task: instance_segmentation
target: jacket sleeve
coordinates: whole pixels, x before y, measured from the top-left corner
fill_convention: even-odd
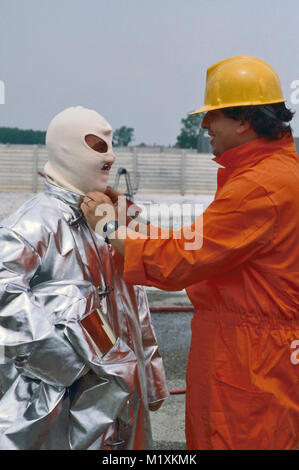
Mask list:
[[[264,188],[244,176],[224,187],[219,195],[201,216],[188,228],[184,227],[180,232],[170,232],[168,239],[153,239],[149,237],[135,240],[128,237],[125,242],[125,261],[124,276],[127,282],[158,287],[167,290],[180,290],[210,277],[221,275],[249,259],[261,250],[269,247],[274,236],[277,222],[276,208],[272,201],[271,197]],[[189,238],[192,233],[193,241]]]
[[[0,341],[10,361],[13,360],[17,369],[25,376],[58,386],[69,386],[79,377],[84,369],[85,365],[63,333],[61,327],[54,324],[46,313],[30,285],[31,280],[37,271],[41,263],[40,257],[36,250],[25,240],[11,229],[0,228],[1,259],[0,264]]]
[[[124,312],[128,310],[134,319],[133,323],[135,332],[134,337],[137,342],[134,346],[134,338],[132,344],[128,343],[134,350],[140,361],[142,361],[142,368],[145,374],[144,380],[147,394],[148,402],[151,403],[163,400],[169,396],[164,370],[163,362],[159,352],[157,341],[152,322],[146,293],[143,287],[139,286],[138,284],[133,286],[126,283],[123,278],[123,257],[113,249],[113,262],[114,274],[115,292],[124,294],[120,296],[125,304]]]
[[[157,340],[151,320],[150,312],[146,293],[142,287],[136,285],[135,289],[138,305],[138,309],[141,327],[142,341],[143,345],[147,387],[148,397],[148,402],[153,403],[168,398],[169,394],[165,376],[163,362],[159,352]]]

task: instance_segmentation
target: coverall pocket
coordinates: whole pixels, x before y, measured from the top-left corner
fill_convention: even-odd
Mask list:
[[[238,385],[232,385],[218,379],[214,379],[211,390],[212,394],[211,399],[212,406],[211,415],[211,437],[213,448],[220,449],[247,450],[262,449],[272,449],[273,447],[276,431],[274,414],[271,413],[271,395],[266,392],[258,390],[250,390]]]

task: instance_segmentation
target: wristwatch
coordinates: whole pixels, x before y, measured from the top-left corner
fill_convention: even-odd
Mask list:
[[[117,220],[113,220],[106,223],[103,228],[103,236],[106,242],[109,242],[109,235],[117,230],[119,226],[119,222]]]

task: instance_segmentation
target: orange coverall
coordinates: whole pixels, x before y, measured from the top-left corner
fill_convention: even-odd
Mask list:
[[[152,286],[167,290],[180,290],[185,288],[195,310],[192,322],[192,336],[187,369],[186,416],[187,449],[297,449],[299,444],[299,358],[299,282],[299,161],[292,136],[274,141],[259,139],[226,151],[216,161],[225,168],[218,169],[218,187],[214,200],[203,214],[203,246],[196,250],[184,250],[184,238],[174,239],[172,231],[169,239],[125,240],[125,279],[129,282]]]

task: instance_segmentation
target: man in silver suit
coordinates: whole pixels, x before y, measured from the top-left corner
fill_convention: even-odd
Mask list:
[[[149,449],[152,445],[149,409],[156,410],[168,395],[163,367],[151,321],[145,292],[142,287],[126,285],[122,277],[122,259],[106,241],[90,229],[80,209],[80,197],[92,189],[105,191],[110,168],[115,158],[112,147],[112,129],[106,120],[96,112],[82,107],[71,107],[54,117],[48,128],[46,141],[49,158],[45,167],[46,179],[44,191],[31,199],[0,225],[0,349],[3,353],[0,358],[0,449]]]

